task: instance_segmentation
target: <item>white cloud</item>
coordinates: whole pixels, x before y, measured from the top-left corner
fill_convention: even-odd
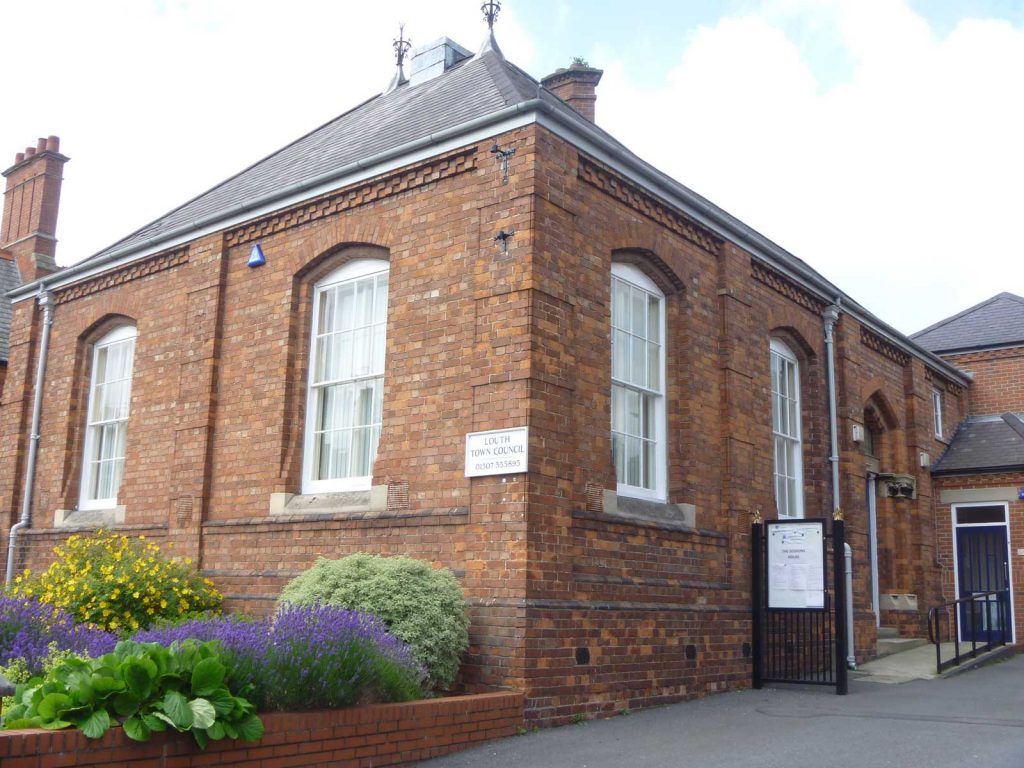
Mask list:
[[[925,22],[901,3],[834,2],[824,10],[817,2],[808,23],[832,23],[856,62],[850,77],[822,87],[789,30],[807,2],[772,3],[765,13],[727,17],[696,32],[663,85],[653,89],[634,82],[612,61],[599,98],[599,119],[638,153],[800,256],[877,314],[906,332],[913,331],[1004,289],[1024,294],[1024,251],[1015,231],[1024,203],[1021,181],[1024,176],[1024,31],[996,21],[964,21],[944,40],[935,39]]]

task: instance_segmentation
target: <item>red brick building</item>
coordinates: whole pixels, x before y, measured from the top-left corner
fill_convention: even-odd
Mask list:
[[[593,122],[598,71],[578,64],[538,82],[505,60],[491,37],[475,55],[445,39],[418,51],[389,89],[81,263],[55,272],[46,210],[55,213],[63,157],[49,142],[5,171],[4,261],[21,276],[11,299],[9,370],[0,402],[0,494],[4,557],[16,522],[11,568],[42,567],[54,543],[74,531],[102,526],[140,533],[194,558],[238,608],[268,611],[283,584],[316,559],[363,551],[424,557],[458,573],[472,605],[472,645],[461,675],[467,687],[512,686],[526,691],[528,718],[556,723],[577,712],[616,711],[750,684],[750,523],[752,515],[828,518],[841,505],[854,555],[857,656],[871,657],[879,624],[920,635],[927,607],[942,599],[942,536],[929,467],[968,412],[968,375],[875,317],[799,259],[631,153]],[[831,449],[829,364],[834,363],[837,454]],[[41,409],[33,431],[33,399],[44,345]],[[37,205],[20,202],[31,178],[42,184]],[[941,393],[941,435],[936,431],[934,392]]]
[[[1014,620],[1003,620],[992,598],[973,606],[975,633],[982,640],[989,627],[1008,626],[1019,643],[1024,625],[1024,605],[1015,597],[1024,578],[1024,298],[1008,293],[1002,293],[913,335],[917,342],[973,376],[969,394],[969,417],[961,422],[933,473],[937,490],[936,519],[944,595],[950,600],[989,590],[1010,590],[1009,612]],[[961,609],[962,634],[969,635],[971,617],[966,609]]]

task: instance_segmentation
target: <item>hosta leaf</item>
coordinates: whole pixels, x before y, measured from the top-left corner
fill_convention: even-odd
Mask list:
[[[209,740],[206,731],[201,729],[193,729],[191,732],[196,742],[201,749],[205,750]]]
[[[214,707],[208,700],[201,698],[197,698],[187,702],[192,713],[193,723],[193,728],[202,729],[208,728],[215,722],[216,714]]]
[[[104,735],[111,726],[110,718],[106,710],[97,710],[83,720],[78,723],[78,726],[87,737],[91,739],[97,739]]]
[[[99,697],[103,697],[107,694],[115,692],[119,692],[125,690],[125,682],[110,676],[103,676],[93,675],[90,682],[93,689]]]
[[[16,730],[38,728],[42,727],[42,719],[38,717],[9,719],[4,722],[3,728],[6,730]]]
[[[151,716],[153,717],[168,725],[169,725],[178,730],[183,730],[178,727],[171,718],[162,712],[154,711]],[[155,731],[159,729],[153,728],[151,729]]]
[[[238,738],[238,731],[234,724],[230,722],[223,722],[223,726],[226,736],[233,739]]]
[[[124,721],[123,726],[125,734],[130,738],[137,741],[145,741],[149,739],[151,735],[151,729],[145,724],[143,720],[137,717],[131,717]]]
[[[48,730],[57,730],[70,727],[74,724],[61,718],[41,723],[41,727]]]
[[[249,714],[236,724],[239,737],[244,740],[251,742],[258,741],[262,736],[264,732],[264,727],[262,722],[258,716],[254,714]]]
[[[181,693],[175,691],[171,691],[166,694],[162,704],[164,712],[170,717],[175,727],[183,730],[191,727],[193,723],[193,718],[191,709],[189,708],[188,701]]]
[[[192,671],[191,681],[192,695],[197,696],[207,696],[219,688],[224,680],[226,670],[223,664],[216,658],[211,657],[202,659]]]
[[[38,715],[45,721],[55,720],[59,714],[71,706],[72,702],[70,697],[61,693],[48,693],[38,704],[37,711]]]
[[[225,730],[224,725],[220,722],[214,722],[207,730],[207,734],[211,740],[219,740],[225,738]]]

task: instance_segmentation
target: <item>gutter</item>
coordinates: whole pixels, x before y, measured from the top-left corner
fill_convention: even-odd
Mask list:
[[[731,215],[630,152],[594,126],[585,123],[578,116],[540,98],[533,98],[466,122],[406,143],[304,181],[249,200],[158,234],[141,242],[108,251],[49,276],[52,290],[70,284],[75,277],[137,254],[169,247],[174,239],[186,236],[190,240],[225,227],[228,219],[251,213],[274,203],[408,155],[518,116],[535,115],[535,122],[542,123],[541,117],[561,128],[561,132],[576,136],[615,162],[641,184],[724,238],[732,240],[759,258],[778,268],[829,305],[837,295],[844,299],[845,311],[858,321],[906,352],[925,361],[948,377],[966,387],[971,381],[959,369],[910,340],[898,331],[872,315],[796,257]],[[42,281],[33,281],[7,294],[13,302],[22,300],[39,287]]]
[[[5,584],[10,585],[13,579],[16,539],[19,531],[31,524],[31,507],[34,485],[36,462],[40,437],[39,433],[42,401],[50,333],[53,321],[52,315],[55,302],[52,294],[45,287],[41,281],[38,281],[38,304],[43,309],[42,333],[37,364],[29,445],[21,514],[19,521],[10,528],[8,535],[8,549],[6,567]]]

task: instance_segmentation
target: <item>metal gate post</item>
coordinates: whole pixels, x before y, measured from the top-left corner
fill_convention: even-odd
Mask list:
[[[835,620],[835,647],[836,693],[841,696],[848,693],[847,644],[847,620],[845,578],[845,558],[844,517],[841,508],[836,508],[833,514],[832,544],[833,552],[833,585]]]
[[[760,509],[751,514],[751,594],[752,616],[752,688],[757,689],[763,688],[763,657],[764,653],[763,638],[763,612],[764,588],[763,584],[764,574],[764,527]]]

